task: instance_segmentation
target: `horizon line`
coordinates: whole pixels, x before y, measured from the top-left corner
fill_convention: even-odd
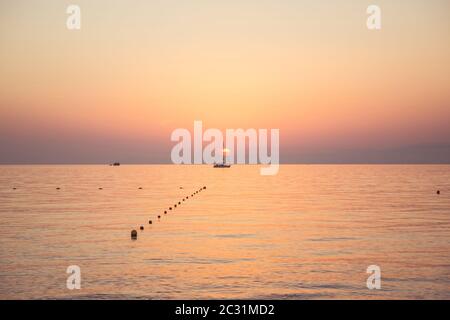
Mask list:
[[[279,163],[279,165],[450,165],[450,162],[287,162],[285,163]],[[109,163],[58,163],[0,163],[0,166],[22,166],[33,165],[37,166],[60,165],[88,165],[109,166],[113,166]],[[193,164],[188,164],[160,163],[124,163],[120,162],[120,166],[127,165],[162,165],[185,166],[209,166],[212,164]],[[271,164],[264,164],[260,163],[254,164],[237,164],[231,164],[234,166],[267,166]]]

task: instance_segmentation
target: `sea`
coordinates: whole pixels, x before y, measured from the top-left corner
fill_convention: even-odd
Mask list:
[[[261,175],[259,165],[235,165],[230,168],[214,168],[208,165],[2,165],[0,169],[0,299],[450,299],[450,165],[281,165],[278,174],[271,176]],[[73,287],[73,265],[78,269],[77,278],[79,289]],[[373,275],[379,280],[379,286],[373,288]],[[137,230],[137,239],[131,239],[131,230]]]

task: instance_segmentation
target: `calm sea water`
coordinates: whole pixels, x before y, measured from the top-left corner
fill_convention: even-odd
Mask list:
[[[235,166],[229,169],[214,169],[209,166],[123,166],[118,167],[100,166],[0,166],[0,298],[95,298],[196,299],[201,298],[350,299],[410,298],[431,299],[437,298],[450,299],[450,166],[370,166],[282,165],[277,176],[261,176],[257,166]],[[66,285],[66,267],[77,264],[81,269],[81,290],[67,290]],[[382,286],[381,290],[368,290],[366,285],[368,265],[377,265],[381,268]],[[205,185],[207,189],[183,203],[181,199]],[[138,231],[138,241],[130,240],[130,230],[145,226],[145,231]],[[179,201],[183,204],[166,215],[162,212]]]

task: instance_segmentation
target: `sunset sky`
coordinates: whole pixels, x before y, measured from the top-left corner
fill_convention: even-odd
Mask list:
[[[170,163],[170,133],[177,128],[192,129],[194,120],[202,120],[205,128],[280,128],[281,163],[410,163],[415,162],[450,163],[450,0],[323,0],[230,0],[216,1],[180,0],[60,1],[0,0],[0,163],[108,163],[114,161],[129,163]],[[371,4],[380,5],[382,12],[382,30],[368,31],[366,7]],[[81,7],[81,30],[70,31],[66,27],[66,8],[71,3]]]

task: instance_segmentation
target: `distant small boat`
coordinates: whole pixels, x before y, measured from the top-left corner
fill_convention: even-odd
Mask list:
[[[216,168],[230,168],[231,166],[230,164],[222,163],[215,163],[213,167]]]
[[[226,161],[226,154],[227,150],[223,147],[222,154],[223,152],[223,159],[222,163],[215,163],[213,167],[216,168],[230,168],[231,166],[231,164],[227,164]]]

